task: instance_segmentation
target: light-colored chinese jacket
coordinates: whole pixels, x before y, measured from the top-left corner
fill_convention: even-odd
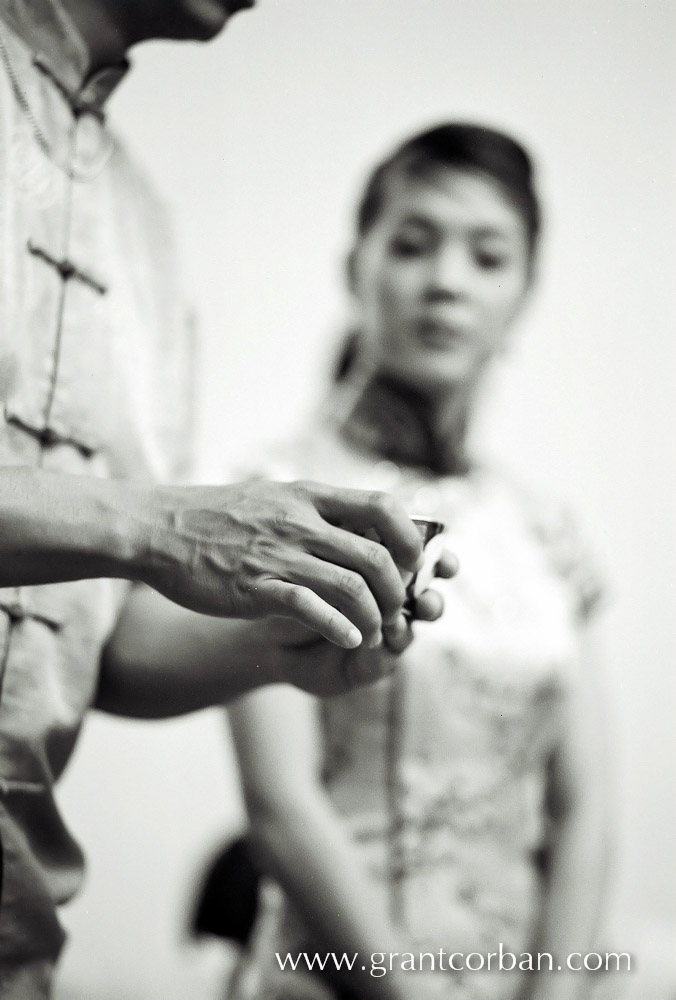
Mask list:
[[[186,460],[191,352],[189,329],[179,295],[175,260],[165,212],[103,122],[103,103],[126,70],[126,64],[103,70],[83,83],[87,56],[83,41],[59,5],[45,0],[6,0],[0,8],[0,476],[8,466],[24,465],[62,473],[104,477],[171,478]],[[4,856],[4,881],[0,911],[0,999],[25,1000],[49,996],[52,969],[64,940],[55,909],[78,889],[83,867],[82,854],[65,826],[54,799],[53,787],[72,752],[84,715],[95,694],[100,653],[117,620],[128,586],[124,581],[88,581],[0,590],[0,832]]]

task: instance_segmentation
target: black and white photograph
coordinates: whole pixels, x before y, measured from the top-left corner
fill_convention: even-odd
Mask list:
[[[676,630],[676,450],[673,437],[676,364],[676,5],[671,0],[0,0],[0,1000],[676,1000]]]

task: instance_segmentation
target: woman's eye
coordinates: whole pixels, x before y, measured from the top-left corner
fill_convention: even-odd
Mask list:
[[[487,251],[477,251],[475,254],[475,260],[479,267],[486,270],[495,270],[504,267],[508,261],[507,255],[502,253]]]
[[[425,253],[429,245],[429,239],[423,235],[417,236],[401,235],[394,238],[391,243],[391,250],[394,256],[405,257],[417,256]]]

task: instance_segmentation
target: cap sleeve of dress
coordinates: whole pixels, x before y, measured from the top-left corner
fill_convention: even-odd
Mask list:
[[[248,479],[265,479],[281,482],[288,482],[300,479],[326,481],[326,438],[318,424],[318,420],[313,413],[307,422],[309,426],[292,432],[283,439],[264,440],[241,456],[228,462],[227,471],[229,481],[240,481]]]
[[[300,478],[302,466],[298,443],[285,441],[283,442],[264,442],[245,456],[230,460],[227,464],[227,481],[243,481],[251,479],[265,479],[281,482],[287,482]]]
[[[572,606],[575,617],[580,624],[588,622],[605,602],[607,591],[606,581],[588,542],[580,528],[576,517],[567,506],[540,504],[537,512],[533,512],[532,528],[545,549],[548,560],[553,570],[570,592]]]

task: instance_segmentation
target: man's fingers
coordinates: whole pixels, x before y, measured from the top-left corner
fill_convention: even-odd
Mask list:
[[[354,625],[339,611],[329,604],[307,587],[280,581],[269,581],[265,586],[265,598],[270,614],[280,615],[292,618],[300,624],[317,632],[331,642],[345,649],[354,649],[362,643],[362,636],[358,628]]]
[[[376,600],[367,583],[359,573],[343,566],[338,567],[313,556],[302,555],[295,560],[287,578],[290,583],[309,588],[322,599],[342,613],[358,628],[366,642],[376,641],[379,637],[382,623],[382,617]],[[384,556],[391,562],[383,549],[379,547]],[[392,563],[393,575],[398,578]]]
[[[414,619],[428,621],[434,621],[442,615],[444,606],[443,599],[439,593],[432,588],[426,588],[413,599],[407,606],[409,612]],[[449,550],[444,548],[434,568],[434,577],[448,579],[452,578],[458,572],[459,564],[457,556]]]
[[[448,549],[444,549],[435,567],[434,576],[442,578],[449,579],[455,576],[459,569],[459,561],[456,555]]]
[[[314,554],[326,561],[349,569],[357,573],[365,580],[377,603],[383,618],[388,619],[400,610],[405,599],[405,588],[402,578],[387,549],[378,543],[325,523],[321,532],[312,543]]]
[[[443,600],[440,594],[432,588],[424,591],[420,596],[415,599],[412,609],[413,618],[425,621],[433,621],[437,619],[441,616],[444,607]]]
[[[397,566],[409,570],[416,569],[421,555],[422,545],[418,530],[406,513],[402,505],[387,493],[342,489],[338,492],[314,483],[307,487],[314,500],[316,508],[322,517],[332,524],[343,526],[355,531],[373,530],[388,550]]]
[[[401,613],[394,620],[383,627],[383,638],[384,646],[392,653],[400,653],[404,651],[412,641],[413,635],[410,625],[406,617]]]

